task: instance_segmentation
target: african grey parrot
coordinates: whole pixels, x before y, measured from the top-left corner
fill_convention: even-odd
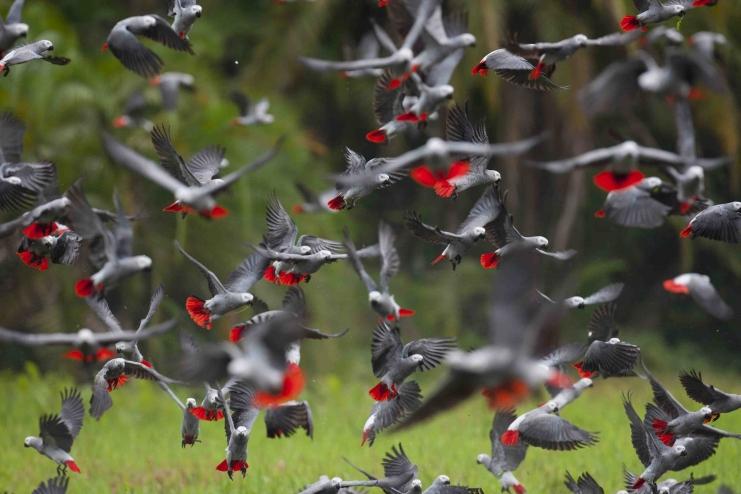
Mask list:
[[[563,261],[569,260],[576,254],[576,250],[558,251],[547,251],[549,244],[548,238],[541,236],[524,236],[514,227],[512,215],[508,212],[504,203],[504,198],[497,194],[496,199],[498,203],[499,212],[493,220],[485,226],[487,240],[496,247],[495,251],[482,254],[480,258],[480,264],[485,269],[496,269],[503,258],[516,251],[531,251]]]
[[[32,494],[66,494],[69,483],[69,477],[65,476],[59,476],[41,483],[37,488],[32,491]]]
[[[10,72],[10,67],[16,65],[22,64],[36,60],[40,60],[48,62],[55,65],[65,65],[69,64],[71,60],[69,58],[52,55],[51,53],[54,49],[54,44],[48,40],[40,40],[32,43],[14,48],[7,52],[0,60],[0,71],[6,77]]]
[[[49,260],[53,263],[70,265],[75,263],[79,256],[82,242],[82,238],[63,224],[57,223],[56,231],[39,239],[32,239],[24,236],[15,253],[23,263],[33,269],[44,271],[49,268]]]
[[[113,402],[108,393],[122,386],[127,382],[129,377],[144,379],[171,384],[178,382],[165,376],[155,370],[141,363],[128,360],[121,358],[113,358],[107,362],[95,376],[93,384],[93,390],[90,401],[90,415],[99,420],[104,413],[113,406]]]
[[[248,454],[247,448],[250,434],[254,423],[260,411],[252,405],[253,398],[251,389],[236,382],[229,389],[229,401],[225,400],[221,390],[218,390],[219,397],[224,405],[226,418],[225,425],[227,443],[226,458],[215,467],[219,471],[225,471],[231,480],[234,471],[240,471],[244,479],[249,466],[247,462]]]
[[[630,487],[630,491],[635,491],[647,483],[653,487],[658,479],[669,470],[677,470],[682,458],[688,456],[687,446],[678,443],[668,447],[658,439],[651,428],[643,423],[633,407],[629,396],[623,396],[624,408],[630,422],[632,443],[640,460],[645,468],[644,472],[636,479]]]
[[[61,410],[58,415],[47,414],[40,417],[39,421],[40,437],[32,436],[26,437],[24,441],[24,447],[31,447],[58,464],[57,475],[65,475],[68,468],[73,472],[80,473],[80,469],[70,453],[74,441],[83,426],[84,408],[79,390],[73,388],[66,389],[60,394],[62,403]]]
[[[340,211],[330,208],[328,204],[331,199],[335,197],[335,189],[330,189],[318,194],[314,192],[302,182],[295,181],[294,185],[301,197],[302,202],[292,205],[292,211],[297,214],[304,213],[320,213],[325,212],[336,213]]]
[[[653,428],[657,437],[664,443],[670,446],[674,444],[679,438],[691,435],[700,435],[710,437],[717,441],[726,437],[741,439],[741,434],[734,434],[705,425],[718,418],[718,414],[714,413],[709,406],[704,406],[698,410],[691,412],[678,402],[670,392],[646,369],[644,364],[646,376],[651,385],[654,399],[658,407],[651,404],[647,405],[647,413],[645,421]]]
[[[672,202],[678,203],[676,189],[665,183],[659,177],[648,177],[633,185],[628,187],[610,191],[606,196],[603,207],[594,214],[596,218],[607,218],[614,223],[621,226],[648,229],[657,228],[664,224],[667,217],[674,212],[680,213],[673,206]]]
[[[438,475],[429,487],[423,491],[422,491],[420,486],[417,490],[411,490],[410,493],[433,494],[485,494],[482,488],[475,488],[459,485],[451,485],[451,479],[446,475]]]
[[[486,54],[477,65],[472,68],[472,74],[477,75],[486,76],[490,70],[495,72],[499,76],[508,82],[513,84],[540,91],[549,91],[553,89],[568,89],[565,87],[559,86],[550,79],[550,73],[540,74],[538,78],[532,78],[530,77],[535,69],[534,65],[524,58],[511,52],[504,48],[501,48]]]
[[[371,480],[361,481],[346,481],[338,477],[330,478],[323,474],[316,482],[304,486],[297,494],[360,494],[361,491],[354,490],[353,487],[364,486],[373,486],[377,483]]]
[[[146,99],[144,94],[139,88],[130,93],[126,99],[122,113],[115,117],[112,121],[112,126],[117,129],[124,128],[140,128],[148,132],[152,131],[154,124],[147,116],[152,113],[158,110],[157,106],[151,103]]]
[[[387,428],[398,423],[405,417],[417,409],[422,404],[422,397],[419,385],[414,381],[408,381],[401,384],[397,389],[397,395],[393,398],[383,401],[375,402],[368,418],[364,424],[361,439],[361,446],[368,442],[369,446],[372,446],[378,433]]]
[[[203,11],[202,7],[198,5],[197,0],[170,0],[170,6],[168,10],[168,16],[173,17],[172,30],[177,33],[179,37],[183,39],[187,38],[196,20],[201,17]]]
[[[565,389],[546,403],[519,416],[512,422],[500,436],[501,443],[506,446],[513,446],[522,441],[532,446],[552,450],[572,450],[596,444],[598,440],[597,435],[582,429],[569,422],[558,415],[561,410],[576,399],[588,388],[592,386],[592,379],[583,377],[572,386]]]
[[[159,158],[160,164],[165,170],[179,181],[191,187],[198,187],[221,183],[221,179],[214,178],[219,172],[225,159],[226,150],[220,146],[209,146],[199,151],[187,161],[176,150],[169,127],[165,125],[156,125],[150,135],[153,146]],[[166,212],[179,213],[184,215],[196,213],[193,209],[179,201],[175,201],[162,210]]]
[[[509,44],[507,48],[510,52],[530,60],[538,60],[528,77],[531,80],[538,80],[544,73],[552,74],[556,68],[556,64],[569,58],[582,48],[602,46],[623,46],[634,41],[639,37],[641,33],[621,33],[617,32],[592,39],[583,34],[577,34],[557,42],[542,42],[525,44],[514,42]]]
[[[691,369],[690,371],[681,373],[679,378],[682,385],[690,398],[709,407],[714,414],[728,413],[741,408],[741,395],[728,393],[721,390],[712,385],[705,384],[702,379],[702,374]]]
[[[204,265],[185,251],[176,240],[175,245],[179,252],[198,268],[201,273],[207,280],[211,297],[205,300],[191,295],[186,299],[185,306],[188,313],[195,324],[208,330],[212,329],[212,322],[235,310],[245,306],[254,304],[258,300],[250,291],[253,285],[260,280],[263,273],[268,264],[268,260],[258,253],[250,254],[229,276],[226,283],[222,283],[218,277]]]
[[[581,309],[589,305],[604,304],[615,301],[620,295],[624,287],[624,283],[614,283],[605,286],[593,293],[585,297],[579,296],[573,296],[560,301],[555,301],[539,291],[538,292],[547,302],[554,303],[559,303],[568,309],[572,309],[576,308]]]
[[[575,494],[605,494],[604,490],[588,472],[583,472],[576,480],[567,470],[564,484],[569,490],[571,492]],[[627,492],[622,490],[619,494]]]
[[[225,191],[235,182],[245,174],[262,166],[272,159],[280,147],[282,140],[279,140],[273,149],[263,154],[254,161],[223,177],[218,181],[211,181],[204,185],[191,185],[178,180],[160,166],[119,142],[110,135],[104,132],[103,137],[104,149],[113,161],[144,177],[172,193],[176,201],[190,208],[205,218],[221,218],[227,215],[228,211],[216,203],[214,196]]]
[[[159,87],[162,105],[166,111],[173,111],[177,110],[180,91],[185,90],[191,92],[195,90],[195,77],[190,74],[178,72],[166,72],[154,77],[149,81],[151,85]]]
[[[242,126],[259,125],[264,125],[274,123],[274,116],[269,113],[270,104],[267,98],[263,98],[253,103],[244,92],[234,91],[230,94],[230,98],[237,107],[240,115],[232,120],[232,125]]]
[[[421,487],[421,482],[418,478],[418,466],[409,459],[400,443],[398,446],[394,445],[389,453],[388,451],[382,461],[384,473],[381,479],[356,466],[351,463],[345,458],[346,462],[371,480],[376,482],[372,486],[380,488],[387,494],[393,494],[399,492],[411,492],[414,486]]]
[[[403,179],[407,174],[402,171],[390,174],[380,173],[376,175],[374,181],[367,183],[363,183],[347,187],[338,184],[334,193],[327,202],[329,209],[336,211],[346,209],[352,209],[360,199],[370,194],[374,191],[384,189]],[[387,163],[388,158],[373,158],[368,160],[363,156],[349,148],[345,147],[344,157],[346,164],[346,169],[342,174],[349,175],[363,175],[372,174],[374,169]]]
[[[381,267],[378,284],[372,279],[365,269],[352,240],[346,234],[345,245],[351,265],[363,282],[368,292],[368,299],[372,309],[381,316],[384,320],[395,321],[403,317],[410,317],[416,314],[413,310],[401,307],[395,300],[394,296],[390,291],[389,285],[390,279],[398,273],[401,263],[400,258],[395,246],[395,234],[388,224],[381,221],[378,228],[378,233],[381,262]]]
[[[683,273],[671,279],[665,280],[663,284],[664,289],[668,292],[683,295],[688,295],[707,313],[721,320],[729,320],[733,315],[733,310],[722,299],[711,282],[710,277],[704,274],[692,273]]]
[[[627,15],[622,18],[620,22],[621,29],[624,31],[630,31],[642,28],[646,28],[647,25],[659,23],[670,19],[676,17],[682,18],[689,10],[705,6],[714,6],[719,0],[670,0],[663,2],[660,0],[634,0],[635,7],[639,11],[637,15]]]
[[[681,482],[672,478],[657,482],[655,491],[649,486],[645,484],[637,490],[631,491],[635,494],[693,494],[694,490],[694,486],[712,483],[716,477],[712,475],[696,478],[690,473],[690,479]],[[631,488],[638,478],[632,473],[624,469],[624,479],[626,488]]]
[[[501,212],[500,203],[497,196],[498,192],[497,187],[493,186],[487,188],[474,205],[463,222],[454,233],[443,230],[439,227],[428,225],[422,222],[416,212],[409,212],[406,217],[405,224],[408,230],[417,237],[425,241],[445,246],[442,252],[433,260],[432,265],[436,264],[447,258],[450,262],[454,270],[462,260],[462,256],[477,242],[486,236],[486,225],[494,221]]]
[[[523,441],[513,445],[504,445],[500,438],[516,418],[514,412],[510,410],[496,411],[489,434],[492,451],[491,456],[482,453],[477,456],[477,463],[482,465],[497,478],[503,492],[513,492],[517,494],[525,494],[526,490],[523,484],[515,477],[514,472],[525,458],[527,452],[528,444]]]
[[[115,223],[111,229],[105,227],[102,221],[89,203],[81,187],[74,187],[67,191],[66,196],[70,200],[70,205],[68,214],[71,228],[84,239],[95,243],[92,253],[94,265],[97,271],[90,276],[77,281],[74,288],[77,296],[85,298],[102,293],[106,288],[110,288],[119,281],[136,274],[151,269],[152,259],[145,255],[133,255],[133,231],[130,223],[121,206],[118,195],[114,194],[114,202],[116,206],[117,214]]]
[[[117,22],[110,32],[106,41],[102,46],[102,51],[110,50],[113,55],[128,69],[145,78],[152,78],[160,73],[164,64],[161,58],[138,40],[136,36],[143,36],[151,39],[177,51],[194,53],[188,40],[179,36],[177,32],[172,29],[166,20],[158,15],[141,15],[127,18]]]
[[[30,206],[48,186],[56,181],[56,170],[54,165],[50,163],[28,163],[21,160],[25,127],[22,121],[9,112],[0,113],[0,210],[18,209]],[[47,231],[40,231],[36,233],[30,229],[27,233],[30,238],[40,238],[53,232]]]
[[[681,238],[689,238],[702,237],[710,239],[734,244],[741,243],[741,201],[735,201],[733,202],[711,206],[697,214],[680,233]]]
[[[278,405],[269,407],[265,409],[264,421],[268,438],[273,438],[290,437],[299,429],[303,429],[308,437],[313,439],[314,424],[311,410],[307,401],[289,401]]]
[[[196,442],[199,442],[200,424],[199,419],[193,411],[197,408],[197,403],[194,397],[188,397],[184,404],[165,382],[158,381],[159,385],[178,406],[182,411],[182,418],[180,431],[181,433],[181,446],[183,449],[187,445],[194,446]]]
[[[379,383],[368,391],[375,401],[385,401],[398,396],[398,388],[414,371],[425,371],[435,368],[444,360],[448,353],[456,348],[455,339],[449,338],[425,338],[411,341],[405,344],[402,343],[399,326],[390,326],[382,320],[374,330],[371,348],[371,361],[374,375],[380,379]]]
[[[5,19],[0,19],[0,57],[15,44],[18,39],[27,37],[29,29],[29,25],[22,22],[21,15],[25,0],[14,0]]]

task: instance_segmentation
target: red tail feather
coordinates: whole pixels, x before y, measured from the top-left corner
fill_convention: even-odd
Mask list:
[[[369,395],[376,401],[386,401],[393,398],[392,389],[388,387],[385,383],[379,382],[378,384],[369,390]]]
[[[487,398],[490,409],[504,410],[516,407],[520,402],[528,397],[530,390],[526,383],[518,379],[514,379],[504,383],[494,388],[486,388],[482,391],[482,395]]]
[[[667,427],[667,422],[663,420],[659,419],[654,419],[652,422],[652,428],[653,428],[655,432],[660,434],[665,432]]]
[[[145,359],[143,359],[139,362],[146,367],[151,368],[153,368],[153,364],[147,360]]]
[[[548,379],[547,383],[552,386],[558,388],[562,389],[570,387],[573,385],[573,380],[569,376],[565,374],[560,372],[556,372],[553,376]]]
[[[278,277],[280,285],[289,286],[294,286],[305,280],[305,275],[299,273],[283,272]]]
[[[49,266],[48,258],[43,257],[35,254],[29,251],[22,250],[17,252],[18,256],[24,264],[33,269],[35,269],[43,272],[47,270]]]
[[[123,374],[115,378],[107,380],[108,385],[106,389],[110,392],[123,386],[128,380],[128,376]]]
[[[343,210],[346,205],[343,195],[337,195],[328,201],[327,205],[331,209],[336,211]]]
[[[444,254],[440,254],[432,261],[431,265],[435,265],[441,262],[446,259],[446,256]]]
[[[680,232],[680,237],[683,238],[688,238],[692,236],[693,234],[692,226],[690,225],[689,225],[681,231]]]
[[[540,78],[542,76],[543,64],[544,63],[540,62],[535,65],[535,66],[531,71],[528,77],[529,80],[536,80]]]
[[[48,223],[33,223],[28,226],[21,231],[26,237],[30,239],[37,240],[52,234],[57,231],[58,227],[57,223],[53,222]]]
[[[76,350],[71,350],[67,352],[63,355],[63,357],[71,360],[81,361],[85,361],[85,356],[81,350],[75,349]]]
[[[715,5],[715,4],[717,0],[694,0],[692,4],[693,7],[697,7],[710,6]]]
[[[228,464],[226,459],[224,460],[216,466],[216,470],[224,472],[228,471]]]
[[[472,75],[479,75],[483,77],[486,77],[488,73],[488,69],[485,61],[480,62],[480,63],[473,67],[471,71]]]
[[[194,214],[194,209],[190,207],[183,204],[178,201],[176,201],[167,206],[163,209],[164,212],[173,213]]]
[[[277,405],[296,398],[302,391],[305,385],[305,377],[300,367],[296,364],[290,363],[287,367],[286,371],[284,375],[283,386],[281,390],[278,394],[271,394],[263,392],[256,392],[254,402],[256,406],[264,408],[265,407]]]
[[[401,85],[402,81],[400,78],[396,78],[391,80],[388,84],[386,90],[391,91],[398,89]]]
[[[454,185],[447,181],[439,181],[434,185],[434,190],[437,196],[445,198],[450,198],[454,193],[456,189]]]
[[[122,115],[119,116],[113,119],[112,124],[114,128],[123,128],[127,126],[128,120],[126,116]]]
[[[213,327],[210,320],[211,314],[209,310],[205,308],[204,302],[203,300],[193,296],[187,297],[185,306],[186,310],[193,321],[199,326],[209,330]]]
[[[383,8],[387,6],[389,0],[378,0],[378,7]]]
[[[361,447],[365,446],[364,445],[367,441],[369,437],[369,431],[363,430],[361,437]]]
[[[204,211],[200,212],[201,216],[208,219],[220,219],[225,217],[229,215],[229,211],[225,208],[219,205],[215,205],[212,209],[208,211]]]
[[[526,494],[526,490],[524,486],[521,484],[517,484],[513,486],[513,488],[516,494]]]
[[[414,316],[416,313],[414,310],[406,308],[401,308],[399,312],[399,314],[401,318]]]
[[[275,268],[271,263],[265,270],[263,274],[264,279],[273,283],[277,283],[278,281],[278,277],[277,277]]]
[[[626,175],[617,175],[609,171],[603,171],[594,176],[593,181],[597,187],[607,192],[624,189],[633,185],[641,181],[645,176],[643,173],[637,170],[633,170]]]
[[[602,209],[598,209],[600,210],[595,211],[594,216],[595,218],[602,219],[606,217],[606,212]]]
[[[645,484],[645,480],[643,478],[639,477],[634,483],[632,487],[633,490],[636,490],[640,488]]]
[[[663,281],[663,288],[667,291],[671,293],[680,294],[689,294],[689,287],[678,283],[675,283],[673,279]]]
[[[84,298],[93,294],[94,288],[93,282],[90,278],[86,278],[77,281],[75,285],[75,292],[78,297]]]
[[[109,48],[109,43],[105,41],[101,47],[101,52],[103,52],[103,53],[107,52]]]
[[[377,129],[369,132],[365,136],[368,141],[376,144],[385,143],[387,140],[387,132],[381,129]]]
[[[97,350],[95,354],[95,360],[99,362],[106,361],[116,356],[116,353],[107,348],[104,347]]]
[[[445,177],[447,180],[451,180],[455,178],[461,177],[465,175],[469,172],[470,168],[470,163],[467,161],[457,161],[452,163],[449,168]]]
[[[627,32],[632,31],[640,27],[640,23],[636,16],[624,16],[620,22],[620,26],[622,30]]]
[[[499,263],[500,259],[497,254],[492,252],[493,253],[485,253],[480,256],[480,262],[481,266],[485,269],[496,269]]]
[[[509,446],[513,446],[519,443],[519,431],[515,430],[507,430],[501,435],[500,440],[503,445]]]
[[[73,472],[77,473],[81,473],[80,469],[74,460],[69,460],[63,463]]]
[[[246,327],[243,323],[235,326],[230,329],[229,338],[230,341],[236,343],[242,338],[244,331]]]
[[[220,420],[224,418],[224,414],[223,410],[219,409],[207,409],[201,406],[200,406],[189,409],[191,414],[196,417],[200,420],[209,421],[216,421]]]
[[[590,371],[587,371],[583,369],[583,362],[578,362],[573,364],[573,366],[577,371],[578,374],[580,378],[589,378],[593,377],[595,373]]]
[[[410,177],[416,182],[420,185],[429,188],[433,188],[439,179],[430,169],[427,165],[422,165],[414,168],[410,173]]]
[[[300,204],[294,204],[292,207],[292,212],[295,214],[301,214],[305,212],[304,207]]]
[[[420,116],[419,116],[413,112],[409,112],[398,115],[396,118],[397,121],[408,122],[416,123],[421,121],[422,120]]]

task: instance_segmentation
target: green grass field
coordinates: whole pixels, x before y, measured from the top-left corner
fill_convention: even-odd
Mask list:
[[[315,418],[315,436],[313,441],[301,434],[288,439],[270,440],[265,437],[264,424],[260,418],[250,440],[248,478],[237,477],[231,482],[214,468],[223,458],[225,442],[222,422],[202,424],[201,443],[192,448],[181,449],[179,433],[180,412],[158,387],[148,382],[134,382],[113,393],[114,407],[98,423],[88,418],[72,451],[83,474],[72,476],[69,493],[226,493],[237,492],[264,493],[292,493],[324,473],[350,479],[360,476],[342,461],[343,456],[375,473],[380,471],[379,459],[393,443],[402,442],[407,453],[419,466],[424,485],[440,474],[447,474],[454,481],[482,487],[489,493],[499,492],[498,482],[474,461],[478,453],[489,451],[488,432],[492,415],[481,399],[474,399],[452,412],[409,432],[381,435],[372,448],[360,448],[360,431],[372,404],[365,391],[373,382],[359,369],[339,375],[329,374],[310,382],[304,396],[310,402]],[[609,493],[620,489],[623,464],[633,471],[640,471],[640,464],[630,445],[628,425],[621,406],[621,393],[631,391],[637,409],[641,410],[650,393],[647,384],[639,379],[596,381],[595,386],[562,414],[586,430],[600,431],[600,442],[593,447],[574,452],[560,453],[531,448],[517,475],[532,494],[566,492],[561,482],[567,468],[574,474],[589,470]],[[25,374],[0,377],[0,394],[5,398],[0,404],[3,423],[0,446],[4,453],[0,468],[0,487],[11,492],[29,493],[40,481],[55,475],[55,464],[23,446],[24,436],[37,433],[38,415],[59,410],[58,392],[71,382],[38,375],[33,369]],[[714,492],[720,482],[741,486],[741,442],[725,439],[714,457],[700,466],[675,475],[679,478],[715,473],[720,479],[712,487],[698,488],[696,492]],[[716,425],[731,430],[741,430],[741,412],[721,417]],[[732,387],[738,383],[709,373],[707,378],[718,385]],[[670,376],[663,377],[681,401],[690,404]],[[423,380],[423,391],[430,391],[434,375]],[[88,398],[90,389],[84,389],[84,399]]]

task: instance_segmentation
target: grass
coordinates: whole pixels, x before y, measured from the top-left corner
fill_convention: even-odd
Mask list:
[[[114,393],[114,407],[98,423],[88,417],[72,451],[83,472],[71,480],[69,493],[230,493],[234,492],[291,493],[323,474],[352,479],[360,476],[341,460],[343,456],[373,472],[380,472],[380,459],[393,443],[402,442],[411,459],[418,464],[425,485],[439,474],[447,474],[453,481],[483,487],[486,492],[499,492],[498,482],[474,461],[478,453],[489,451],[488,432],[492,415],[481,399],[473,399],[453,412],[408,432],[380,435],[373,448],[360,448],[360,431],[372,404],[365,391],[373,383],[360,368],[340,375],[330,373],[310,382],[304,397],[310,401],[315,419],[315,436],[313,441],[301,434],[288,439],[270,440],[265,437],[264,424],[260,418],[250,440],[248,478],[231,481],[213,468],[223,457],[225,442],[222,423],[202,423],[201,444],[182,450],[179,435],[180,411],[157,387],[147,382],[132,382]],[[640,471],[640,464],[630,445],[628,425],[621,406],[621,393],[630,391],[639,411],[649,396],[648,386],[640,379],[597,381],[594,387],[562,413],[565,417],[587,430],[600,431],[600,441],[596,446],[574,452],[552,452],[531,448],[517,475],[531,493],[565,493],[562,481],[566,469],[575,474],[589,470],[609,493],[620,489],[623,464],[633,471]],[[48,375],[41,376],[31,366],[26,373],[0,376],[0,412],[4,419],[0,450],[5,451],[0,469],[0,488],[16,492],[29,492],[42,480],[54,476],[55,464],[22,446],[24,436],[37,433],[37,416],[59,410],[58,392],[71,382]],[[741,457],[741,441],[723,440],[716,455],[702,465],[672,476],[684,479],[692,472],[697,476],[715,472],[721,482],[734,486],[741,484],[738,462]],[[716,425],[731,430],[741,430],[741,412],[721,417]],[[708,374],[714,383],[732,388],[738,382]],[[683,402],[690,404],[668,375],[664,379]],[[425,377],[423,389],[429,391],[436,376]],[[697,492],[716,492],[714,487],[698,488]]]

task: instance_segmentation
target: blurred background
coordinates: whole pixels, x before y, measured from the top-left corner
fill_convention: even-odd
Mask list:
[[[306,71],[296,60],[301,55],[339,60],[370,28],[369,17],[387,26],[385,12],[370,0],[321,0],[280,4],[267,0],[203,0],[204,14],[190,33],[196,56],[177,53],[146,41],[166,61],[165,70],[194,74],[196,92],[182,93],[177,112],[153,111],[151,121],[170,124],[177,149],[186,157],[209,145],[224,145],[233,168],[250,161],[287,135],[281,154],[263,169],[240,180],[222,200],[232,215],[214,223],[195,217],[184,220],[160,212],[172,196],[147,181],[109,162],[100,146],[100,130],[121,113],[131,93],[140,89],[151,104],[159,102],[159,91],[99,50],[116,21],[132,14],[166,13],[167,0],[27,0],[23,17],[31,27],[29,40],[49,38],[59,54],[73,59],[67,68],[38,63],[15,67],[8,78],[0,78],[0,109],[15,112],[27,125],[24,158],[55,162],[63,191],[81,176],[93,206],[111,208],[114,189],[128,211],[135,216],[135,251],[154,258],[152,273],[131,278],[107,295],[123,326],[133,327],[144,314],[152,289],[163,282],[167,296],[155,320],[180,317],[179,331],[206,339],[224,339],[231,325],[252,315],[250,309],[218,321],[210,334],[194,325],[183,309],[187,295],[207,295],[205,279],[173,247],[173,238],[224,278],[262,237],[266,199],[274,190],[287,209],[301,200],[293,184],[298,180],[319,193],[331,186],[328,176],[344,169],[343,148],[349,147],[368,157],[395,156],[443,132],[444,115],[422,132],[379,146],[365,142],[364,134],[377,126],[371,109],[374,81]],[[310,379],[305,396],[313,406],[317,432],[313,443],[301,435],[286,442],[267,440],[261,429],[250,440],[250,479],[231,483],[212,470],[224,451],[222,424],[204,424],[203,443],[188,451],[180,450],[179,412],[157,387],[137,382],[114,394],[116,405],[100,423],[89,419],[74,449],[84,474],[73,479],[71,492],[293,492],[322,473],[352,478],[357,475],[339,460],[343,455],[376,472],[381,455],[399,440],[421,466],[426,483],[440,473],[496,492],[495,480],[474,463],[477,453],[487,451],[491,413],[480,398],[408,434],[383,434],[374,449],[358,448],[361,427],[373,402],[365,393],[374,382],[369,363],[369,338],[378,318],[368,307],[366,290],[350,267],[341,262],[325,267],[305,287],[312,325],[330,331],[352,329],[341,341],[304,344],[302,365]],[[678,395],[676,372],[692,367],[702,370],[712,383],[734,392],[740,371],[741,257],[737,246],[704,240],[680,240],[678,233],[686,222],[676,217],[657,230],[630,230],[593,218],[605,195],[591,184],[594,169],[558,177],[527,167],[515,159],[491,161],[509,192],[508,204],[522,233],[547,235],[556,249],[575,248],[580,254],[567,264],[544,258],[541,263],[540,290],[553,295],[567,278],[581,295],[618,280],[627,283],[616,313],[624,339],[641,345],[646,361]],[[557,159],[616,143],[615,132],[646,145],[674,150],[676,138],[672,108],[663,98],[643,96],[634,101],[615,101],[615,113],[590,121],[579,104],[578,91],[607,65],[639,47],[584,49],[559,66],[552,79],[571,89],[541,94],[507,84],[496,76],[473,77],[469,69],[514,34],[521,42],[559,40],[579,32],[595,37],[617,30],[621,16],[635,11],[629,0],[462,0],[449,6],[468,10],[470,31],[478,37],[454,75],[455,102],[468,105],[473,120],[485,117],[491,142],[511,141],[549,130],[550,138],[525,157],[540,160]],[[379,218],[390,222],[397,233],[403,270],[391,283],[398,300],[418,313],[403,323],[405,338],[445,335],[459,336],[463,348],[478,344],[485,330],[489,289],[497,271],[483,271],[478,263],[479,245],[453,273],[447,263],[429,266],[439,250],[412,237],[402,226],[404,210],[416,209],[427,222],[454,229],[483,190],[471,190],[454,201],[444,201],[409,180],[363,199],[355,209],[334,215],[295,215],[300,231],[339,240],[346,226],[358,246],[374,243]],[[10,451],[0,466],[0,488],[26,492],[53,473],[53,464],[19,447],[41,413],[55,412],[61,387],[91,380],[78,364],[61,359],[61,348],[37,349],[0,345],[0,406],[4,424],[0,450]],[[648,398],[648,386],[638,379],[596,384],[593,397],[580,400],[565,415],[586,429],[601,431],[599,446],[568,454],[533,450],[519,472],[531,493],[560,492],[566,468],[575,474],[588,469],[613,493],[621,482],[621,464],[638,469],[619,395],[631,391],[640,409]],[[53,266],[44,274],[23,266],[15,256],[18,237],[0,241],[0,326],[31,332],[51,332],[103,327],[73,290],[74,281],[92,272],[84,258],[74,267]],[[720,31],[730,40],[720,57],[730,90],[692,103],[700,155],[710,157],[738,154],[741,11],[734,0],[721,0],[716,7],[690,12],[680,26],[684,36],[703,30]],[[688,299],[664,293],[661,281],[688,270],[707,274],[738,316],[728,323],[714,320]],[[228,97],[231,90],[243,90],[253,100],[269,97],[275,124],[237,129],[229,121],[238,114]],[[697,475],[717,473],[720,481],[739,486],[739,443],[724,441],[716,457],[692,471]],[[717,203],[741,199],[741,167],[734,158],[730,167],[707,174],[707,194]],[[164,373],[175,372],[180,343],[175,332],[144,343],[145,353]],[[543,352],[558,343],[583,338],[591,310],[575,311],[542,339]],[[154,155],[146,130],[114,130],[116,137],[153,159]],[[285,289],[261,281],[253,291],[276,308]],[[425,395],[429,395],[441,370],[419,377]],[[738,415],[726,416],[717,425],[732,430],[741,428]],[[11,2],[0,0],[3,16]],[[377,263],[366,263],[375,277]],[[202,390],[187,391],[200,398]]]
[[[211,144],[225,145],[232,167],[251,161],[284,134],[288,138],[279,156],[261,170],[241,180],[222,201],[232,214],[217,223],[191,217],[185,221],[159,211],[170,199],[168,193],[108,161],[100,146],[100,127],[121,113],[129,95],[139,88],[152,103],[159,99],[158,89],[122,67],[111,54],[99,49],[116,20],[140,13],[166,13],[166,1],[27,0],[23,19],[32,26],[29,40],[48,38],[55,43],[56,53],[73,59],[67,68],[38,63],[16,67],[8,78],[0,79],[0,107],[18,115],[27,125],[24,158],[56,162],[63,191],[80,176],[92,204],[112,208],[112,192],[117,189],[127,210],[142,217],[135,225],[135,251],[153,257],[154,269],[147,277],[135,276],[108,295],[114,311],[127,327],[143,316],[152,288],[163,282],[168,296],[157,318],[180,315],[184,331],[199,333],[183,310],[185,296],[207,294],[206,284],[195,268],[173,250],[173,237],[221,276],[226,276],[249,251],[244,243],[259,241],[264,225],[264,206],[273,190],[287,208],[300,200],[293,183],[298,180],[318,192],[331,186],[327,175],[342,171],[345,145],[368,157],[397,155],[444,131],[441,122],[431,123],[425,131],[379,146],[366,142],[363,134],[377,126],[372,114],[373,79],[349,79],[305,70],[297,61],[299,55],[338,59],[370,29],[369,17],[385,23],[385,12],[371,1],[341,0],[279,4],[265,0],[204,0],[204,14],[191,33],[195,57],[154,46],[166,63],[165,70],[194,74],[197,91],[182,94],[177,112],[155,112],[150,119],[170,124],[177,148],[186,157]],[[545,234],[557,249],[575,248],[580,254],[567,264],[545,259],[541,291],[552,293],[566,275],[573,275],[580,295],[614,281],[626,282],[617,317],[631,340],[647,346],[646,356],[672,369],[711,361],[740,370],[738,318],[725,323],[710,318],[688,299],[664,293],[661,282],[687,270],[709,274],[722,296],[739,312],[741,260],[737,246],[703,240],[681,241],[678,234],[685,221],[675,217],[658,230],[630,230],[593,218],[605,195],[591,184],[594,169],[558,177],[524,166],[519,159],[493,161],[489,167],[501,170],[515,221],[524,234]],[[473,119],[485,118],[491,142],[511,141],[549,130],[550,138],[527,156],[537,160],[556,159],[616,143],[613,130],[642,144],[674,150],[676,137],[671,106],[663,98],[644,96],[633,102],[615,101],[617,113],[589,121],[578,101],[578,91],[603,68],[638,47],[585,49],[559,66],[552,79],[571,89],[541,94],[510,85],[495,76],[473,78],[469,69],[512,34],[522,41],[555,41],[581,32],[594,37],[616,30],[623,15],[633,12],[632,2],[615,0],[510,1],[472,0],[454,3],[467,11],[478,46],[468,50],[453,79],[456,103],[467,103]],[[374,243],[379,218],[393,224],[404,266],[392,285],[398,299],[418,313],[404,324],[409,337],[435,333],[459,336],[470,345],[485,328],[488,285],[497,272],[482,272],[475,252],[453,273],[447,264],[430,267],[437,248],[414,239],[402,226],[403,211],[415,208],[427,222],[450,228],[458,226],[481,191],[470,191],[454,201],[443,201],[408,180],[364,199],[355,209],[335,215],[296,215],[299,230],[339,240],[347,226],[358,245]],[[17,237],[0,243],[0,293],[4,293],[0,326],[38,332],[101,327],[84,302],[73,295],[73,282],[91,270],[84,260],[72,269],[54,265],[45,274],[26,268],[16,258]],[[328,329],[352,328],[341,345],[305,346],[303,365],[318,375],[345,367],[351,361],[366,362],[375,316],[368,307],[366,291],[349,266],[340,262],[322,269],[305,288],[314,325]],[[716,7],[690,13],[680,27],[685,36],[700,30],[720,31],[729,38],[721,62],[731,89],[724,94],[711,94],[692,104],[701,156],[737,155],[739,142],[737,97],[741,76],[741,10],[733,1],[722,1]],[[270,126],[238,128],[229,125],[238,112],[227,97],[232,90],[245,91],[253,101],[267,96],[276,121]],[[734,158],[732,166],[708,174],[708,194],[717,204],[741,198],[741,168]],[[0,346],[0,367],[19,370],[30,358],[44,370],[59,367],[58,351]],[[572,315],[543,345],[583,336],[589,310]],[[117,138],[154,158],[146,131],[116,130]],[[159,360],[179,349],[176,335],[145,343],[152,357]],[[261,281],[253,291],[274,306],[280,303],[283,289]],[[215,325],[214,333],[222,338],[234,322],[250,317],[250,311],[231,316]],[[5,12],[11,2],[2,1],[0,11]]]

